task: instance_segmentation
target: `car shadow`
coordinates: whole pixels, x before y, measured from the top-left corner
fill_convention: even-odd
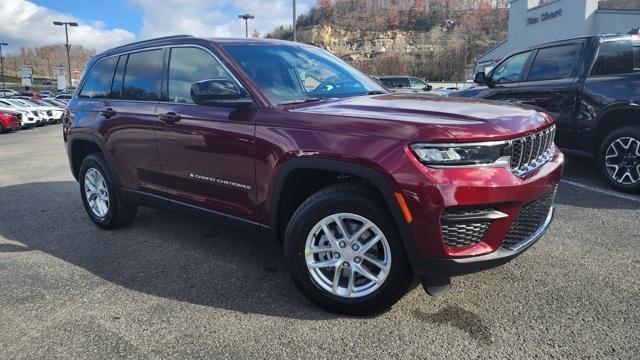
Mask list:
[[[69,181],[31,183],[0,187],[0,235],[11,242],[0,244],[0,253],[15,253],[35,250],[49,254],[88,271],[112,283],[147,294],[189,303],[249,313],[300,319],[330,319],[336,317],[311,303],[295,288],[284,267],[281,247],[276,241],[205,220],[155,209],[141,208],[135,221],[128,227],[112,231],[101,230],[92,223],[82,208],[77,183]]]

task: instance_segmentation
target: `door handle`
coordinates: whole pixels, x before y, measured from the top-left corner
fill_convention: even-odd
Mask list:
[[[159,119],[160,120],[168,124],[172,124],[180,120],[181,118],[182,117],[174,112],[169,112],[167,113],[158,115]]]
[[[101,115],[108,119],[109,118],[115,116],[116,112],[111,108],[107,108],[101,111],[100,112]]]

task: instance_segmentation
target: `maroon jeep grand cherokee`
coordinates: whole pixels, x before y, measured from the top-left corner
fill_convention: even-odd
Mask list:
[[[519,255],[541,237],[551,222],[554,196],[563,168],[563,156],[554,144],[554,119],[537,109],[489,102],[411,94],[391,94],[365,75],[321,49],[296,43],[268,40],[201,39],[188,36],[174,36],[130,44],[98,54],[91,62],[65,114],[64,135],[72,171],[79,183],[82,201],[91,220],[102,228],[110,229],[130,224],[139,205],[169,207],[201,215],[214,215],[283,240],[286,263],[296,284],[307,297],[330,310],[352,314],[370,314],[389,308],[405,293],[415,273],[431,295],[448,289],[451,277],[495,267]]]

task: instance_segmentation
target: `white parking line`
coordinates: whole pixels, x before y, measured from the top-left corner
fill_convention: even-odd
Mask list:
[[[584,189],[593,191],[597,192],[611,196],[627,200],[640,203],[640,198],[629,195],[624,194],[615,192],[610,190],[607,190],[592,186],[569,180],[564,180],[564,178],[561,182]]]

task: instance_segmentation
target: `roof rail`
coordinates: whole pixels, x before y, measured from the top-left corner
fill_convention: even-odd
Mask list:
[[[111,51],[127,47],[134,45],[139,45],[152,42],[164,40],[174,39],[190,37],[194,37],[191,35],[170,35],[172,36],[167,36],[142,40],[135,42],[129,43],[109,49],[105,52],[111,52]]]

